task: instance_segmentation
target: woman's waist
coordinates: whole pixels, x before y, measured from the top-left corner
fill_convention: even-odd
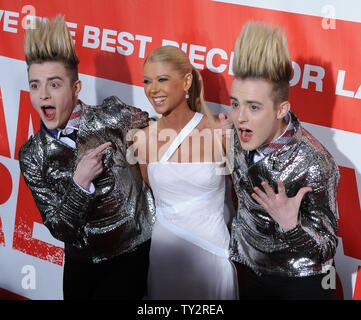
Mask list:
[[[198,210],[202,208],[207,208],[211,210],[219,210],[219,208],[223,207],[225,199],[225,188],[208,188],[208,190],[203,190],[199,188],[190,188],[182,189],[181,192],[177,192],[174,188],[163,188],[157,188],[153,190],[156,206],[165,210],[168,210],[172,212],[177,212],[187,210],[191,210],[195,209]]]
[[[187,219],[184,217],[178,217],[163,215],[158,210],[155,224],[152,232],[157,232],[160,225],[179,237],[207,250],[215,254],[226,257],[228,256],[228,252],[230,237],[228,229],[224,221],[223,217],[218,219]]]
[[[172,223],[182,224],[187,225],[199,224],[216,225],[224,223],[224,203],[222,204],[217,203],[213,206],[208,206],[199,207],[195,206],[191,208],[186,207],[181,210],[174,210],[174,207],[162,207],[156,206],[156,215],[161,216],[168,221]]]

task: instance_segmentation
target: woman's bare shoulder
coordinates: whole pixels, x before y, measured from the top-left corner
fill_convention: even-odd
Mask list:
[[[204,115],[198,127],[199,129],[200,130],[205,129],[209,129],[213,130],[214,128],[214,126],[217,120],[217,117],[212,114],[211,117],[211,119],[209,119],[208,115]]]

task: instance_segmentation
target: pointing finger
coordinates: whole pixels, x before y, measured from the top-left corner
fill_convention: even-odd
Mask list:
[[[111,145],[111,142],[107,142],[103,144],[94,149],[91,153],[92,156],[97,156],[102,153],[105,149]]]

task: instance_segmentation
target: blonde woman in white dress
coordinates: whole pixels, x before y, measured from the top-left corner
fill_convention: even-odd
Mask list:
[[[153,229],[150,256],[150,264],[148,280],[148,299],[237,299],[238,295],[237,276],[234,266],[228,258],[229,234],[224,218],[225,176],[221,173],[223,166],[221,149],[217,147],[214,132],[207,117],[200,113],[201,105],[200,99],[202,84],[199,74],[191,65],[187,56],[178,48],[171,46],[164,46],[153,51],[146,59],[144,65],[144,92],[157,113],[163,115],[160,119],[136,134],[135,141],[136,156],[139,162],[144,180],[152,189],[156,204],[156,221]]]

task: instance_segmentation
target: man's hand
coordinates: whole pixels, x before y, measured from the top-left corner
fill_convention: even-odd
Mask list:
[[[254,188],[255,193],[252,194],[252,198],[262,205],[271,217],[279,224],[283,231],[287,231],[292,229],[297,226],[298,220],[298,215],[301,202],[303,198],[306,193],[312,191],[312,187],[304,187],[299,190],[295,197],[289,198],[287,197],[284,184],[280,180],[277,182],[278,188],[278,193],[276,194],[270,186],[266,182],[262,182],[261,184],[266,192],[265,193],[257,187]]]
[[[222,131],[222,135],[225,135],[227,129],[231,129],[233,124],[233,123],[230,116],[225,113],[219,113],[215,123],[216,123],[216,129],[221,129]]]
[[[103,144],[92,150],[81,158],[77,165],[73,178],[76,183],[84,189],[89,191],[90,184],[103,170],[102,159],[104,150],[111,145],[111,142],[107,142]]]

